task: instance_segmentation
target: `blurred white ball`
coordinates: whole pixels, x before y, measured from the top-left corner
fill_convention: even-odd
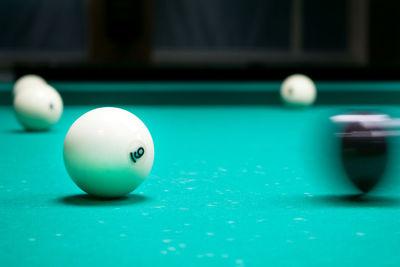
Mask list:
[[[37,75],[32,74],[28,74],[21,77],[15,82],[13,90],[13,96],[16,96],[18,93],[27,88],[30,88],[40,86],[48,83],[41,77]]]
[[[52,87],[46,84],[43,84],[39,86],[34,86],[27,90],[22,90],[14,97],[13,106],[16,117],[20,124],[27,130],[47,130],[59,120],[63,111],[63,102],[59,93]]]
[[[282,101],[288,106],[297,107],[303,107],[308,106],[313,104],[316,99],[317,92],[316,87],[313,81],[308,77],[304,75],[300,74],[295,74],[286,78],[282,83],[280,92]]]

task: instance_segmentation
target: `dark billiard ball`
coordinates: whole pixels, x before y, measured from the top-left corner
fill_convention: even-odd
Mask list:
[[[388,160],[388,145],[384,130],[380,126],[379,121],[371,122],[371,113],[359,113],[358,119],[354,121],[347,123],[341,136],[341,147],[340,151],[341,155],[341,159],[345,172],[353,184],[364,193],[366,193],[373,189],[377,183],[381,180],[385,172]]]

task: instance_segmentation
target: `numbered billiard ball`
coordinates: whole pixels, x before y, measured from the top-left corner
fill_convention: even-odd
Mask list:
[[[152,167],[154,158],[154,147],[151,135],[144,123],[137,117],[133,114],[123,109],[107,107],[92,110],[79,117],[71,126],[65,138],[63,155],[66,169],[73,181],[84,191],[91,195],[106,198],[114,198],[123,196],[129,193],[138,187],[147,177]]]
[[[341,135],[341,147],[340,151],[342,164],[345,171],[351,182],[360,190],[364,193],[366,193],[373,189],[383,178],[388,162],[388,144],[384,129],[380,126],[383,124],[379,120],[380,116],[375,114],[363,112],[351,115],[352,121],[345,124],[343,133]]]
[[[316,98],[317,92],[316,87],[313,81],[308,77],[304,75],[300,74],[295,74],[288,77],[283,81],[280,92],[281,98],[284,104],[291,107],[304,107],[309,106],[313,104]]]
[[[29,89],[30,88],[37,87],[42,85],[46,85],[47,83],[41,76],[33,74],[29,74],[21,77],[15,82],[13,89],[13,95],[14,97],[20,92],[28,88]]]
[[[37,131],[49,130],[61,117],[63,110],[63,102],[61,97],[55,89],[46,84],[32,86],[29,90],[22,90],[14,97],[13,104],[14,112],[18,121],[26,130]]]

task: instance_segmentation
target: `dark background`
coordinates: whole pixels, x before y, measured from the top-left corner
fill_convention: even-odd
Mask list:
[[[392,0],[375,1],[358,0],[148,0],[4,0],[0,2],[0,80],[10,80],[27,73],[35,73],[54,80],[279,80],[294,72],[306,73],[316,79],[336,80],[371,79],[400,79],[400,40],[399,27],[400,1]]]

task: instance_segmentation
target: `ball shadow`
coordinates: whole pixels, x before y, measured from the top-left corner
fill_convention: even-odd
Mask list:
[[[7,132],[13,134],[41,134],[50,132],[49,128],[48,130],[33,130],[17,129],[10,129],[12,130],[8,130]]]
[[[151,198],[145,196],[132,194],[118,198],[111,198],[113,199],[95,197],[85,194],[79,194],[75,195],[67,196],[56,199],[56,201],[66,205],[79,206],[123,206],[139,204],[140,203],[151,200]]]
[[[363,194],[347,194],[343,195],[325,195],[315,196],[311,199],[308,199],[318,203],[321,205],[335,206],[354,207],[392,207],[400,205],[400,199],[394,197]]]

